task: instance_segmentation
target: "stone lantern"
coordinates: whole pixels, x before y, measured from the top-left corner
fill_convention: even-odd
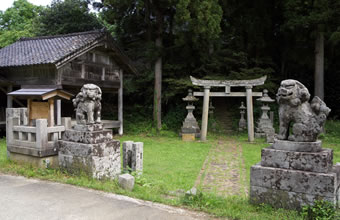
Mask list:
[[[264,89],[263,92],[263,96],[261,97],[256,100],[262,102],[262,106],[261,109],[262,113],[260,118],[257,122],[257,126],[255,134],[256,138],[265,137],[267,138],[267,142],[271,143],[274,141],[274,137],[275,131],[273,127],[273,123],[271,119],[269,118],[268,113],[270,110],[269,103],[275,102],[275,100],[270,98],[268,95],[268,90]]]
[[[195,138],[199,138],[200,136],[200,129],[196,120],[196,119],[193,114],[193,109],[194,111],[195,107],[193,104],[194,102],[198,101],[198,99],[194,97],[191,89],[188,90],[188,95],[182,100],[188,103],[186,107],[186,108],[188,111],[188,113],[183,123],[183,125],[181,129],[181,132],[182,140],[186,140],[187,141],[191,140],[195,140]]]
[[[239,131],[242,131],[247,128],[247,124],[245,118],[244,118],[246,107],[245,108],[244,103],[242,100],[241,105],[239,108],[240,110],[241,119],[240,117],[239,124]]]

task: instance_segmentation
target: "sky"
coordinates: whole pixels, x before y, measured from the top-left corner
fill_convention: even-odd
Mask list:
[[[1,0],[0,5],[0,10],[5,11],[5,10],[13,5],[14,0]],[[40,5],[45,6],[50,4],[52,0],[29,0],[27,1],[35,5]]]

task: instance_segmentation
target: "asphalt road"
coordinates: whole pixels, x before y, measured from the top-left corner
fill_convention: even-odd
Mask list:
[[[87,189],[64,184],[25,178],[23,177],[6,175],[0,174],[0,220],[12,219],[24,219],[33,220],[46,219],[50,220],[59,219],[67,220],[88,219],[116,219],[123,220],[127,219],[150,220],[182,220],[207,219],[208,217],[202,214],[160,204],[135,199],[124,196]]]

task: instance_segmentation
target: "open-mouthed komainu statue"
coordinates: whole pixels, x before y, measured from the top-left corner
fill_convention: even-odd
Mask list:
[[[81,92],[78,93],[75,99],[73,99],[73,104],[75,108],[76,106],[75,112],[76,110],[76,118],[77,124],[88,124],[101,123],[101,99],[102,93],[101,89],[97,85],[91,84],[86,84],[81,88]]]
[[[277,101],[279,105],[279,115],[280,127],[277,139],[304,142],[312,142],[317,140],[318,136],[323,131],[323,126],[330,111],[331,111],[319,97],[315,96],[311,102],[311,103],[308,102],[310,98],[310,94],[307,88],[301,83],[295,80],[290,79],[282,81],[277,94]],[[292,124],[292,131],[290,135],[289,129]]]

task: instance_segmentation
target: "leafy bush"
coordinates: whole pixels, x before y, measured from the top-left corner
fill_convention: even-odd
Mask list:
[[[312,206],[304,206],[302,209],[301,215],[302,215],[304,219],[309,220],[331,220],[335,219],[335,206],[331,202],[322,200],[316,200]]]

